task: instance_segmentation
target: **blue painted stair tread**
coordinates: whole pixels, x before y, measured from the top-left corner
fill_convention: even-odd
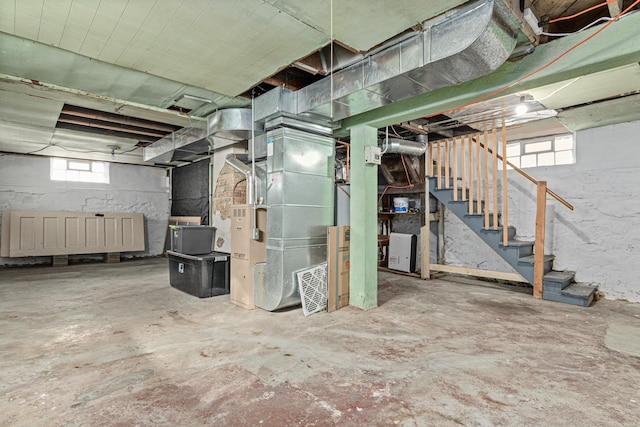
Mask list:
[[[544,276],[544,280],[545,288],[551,288],[561,290],[567,287],[572,281],[575,273],[571,272],[551,271]]]
[[[494,230],[493,212],[489,215],[490,228],[484,229],[485,213],[476,213],[478,203],[474,200],[473,213],[469,215],[469,200],[462,201],[462,190],[458,185],[458,200],[453,201],[453,178],[449,177],[449,187],[445,187],[446,179],[441,177],[442,188],[437,189],[437,177],[429,177],[429,186],[431,194],[442,203],[500,256],[526,279],[531,284],[533,283],[534,257],[533,252],[534,242],[516,240],[516,228],[511,226],[508,227],[508,246],[503,246],[503,228],[500,224],[502,217],[499,212],[498,217],[498,227]],[[573,283],[574,272],[567,272],[553,271],[554,256],[546,253],[544,261],[543,299],[583,306],[590,306],[597,288],[581,284]],[[485,208],[485,202],[481,201],[481,209]]]
[[[562,290],[557,292],[545,289],[543,293],[543,299],[548,300],[582,306],[586,307],[590,306],[594,298],[597,288],[587,285],[574,283]]]

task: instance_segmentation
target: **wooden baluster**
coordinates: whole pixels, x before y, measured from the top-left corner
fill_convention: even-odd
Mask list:
[[[457,153],[457,139],[453,137],[452,141],[453,167],[453,200],[458,201],[458,176]]]
[[[508,246],[508,182],[507,167],[508,169],[507,160],[507,143],[505,121],[504,116],[502,119],[502,127],[501,131],[502,147],[503,170],[502,174],[503,204],[502,214],[503,234],[503,246]]]
[[[482,177],[481,170],[482,172],[481,166],[480,133],[475,133],[476,155],[476,164],[477,186],[476,209],[476,214],[482,214],[482,205],[481,207],[482,199]]]
[[[427,170],[429,174],[430,178],[434,176],[434,167],[433,148],[433,143],[428,143],[429,150],[429,162],[428,164],[429,166]]]
[[[467,187],[466,160],[465,156],[466,150],[465,136],[460,137],[461,153],[461,181],[462,197],[462,201],[467,201]]]
[[[444,163],[445,167],[445,188],[449,189],[450,185],[449,183],[450,179],[450,162],[449,143],[449,139],[445,139],[444,144],[444,152],[445,159]]]
[[[537,197],[536,220],[534,256],[534,292],[533,294],[535,298],[543,298],[544,257],[544,247],[545,237],[546,215],[546,203],[547,181],[538,181],[537,186]]]
[[[483,178],[484,182],[484,195],[485,205],[484,210],[485,222],[485,229],[490,229],[490,208],[489,185],[489,178],[488,174],[489,170],[489,142],[488,121],[485,125],[485,130],[483,135],[484,145],[484,174]]]
[[[493,229],[498,231],[498,200],[497,177],[497,149],[498,151],[496,129],[495,127],[496,123],[494,119],[493,123],[492,134],[493,164],[492,163],[493,192]]]
[[[473,151],[473,138],[470,133],[467,137],[468,148],[469,168],[469,215],[473,214],[474,200],[474,174]]]
[[[441,142],[437,140],[436,152],[437,158],[436,162],[437,184],[437,188],[440,189],[442,188],[441,165],[441,153],[440,148]]]

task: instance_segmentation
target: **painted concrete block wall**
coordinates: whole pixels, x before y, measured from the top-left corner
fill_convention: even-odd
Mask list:
[[[640,145],[637,140],[640,133],[640,121],[576,132],[576,164],[525,169],[537,179],[547,181],[548,187],[573,204],[576,210],[571,211],[551,198],[547,197],[546,252],[555,255],[554,269],[575,271],[577,282],[597,284],[609,299],[623,298],[640,303],[640,285],[634,263],[640,256]],[[447,264],[482,268],[500,271],[513,271],[456,218],[449,214],[445,223],[445,259]],[[535,232],[535,187],[512,170],[509,174],[509,194],[510,224],[517,227],[518,239],[533,240]]]
[[[47,157],[0,154],[0,210],[35,210],[133,212],[144,214],[145,226],[146,251],[139,253],[124,253],[124,257],[160,255],[163,251],[170,208],[166,174],[166,170],[161,168],[124,164],[110,163],[110,184],[50,181],[50,159]],[[0,258],[0,265],[12,265],[42,263],[50,263],[50,257],[34,257],[32,258]]]

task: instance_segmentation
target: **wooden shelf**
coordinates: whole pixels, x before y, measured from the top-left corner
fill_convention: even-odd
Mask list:
[[[420,212],[378,212],[378,215],[419,215],[422,213]]]

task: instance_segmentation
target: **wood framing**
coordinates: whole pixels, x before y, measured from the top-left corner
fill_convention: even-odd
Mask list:
[[[449,273],[484,278],[509,281],[523,283],[528,283],[524,277],[517,273],[501,272],[477,269],[447,265],[434,264],[430,264],[430,270],[433,271]]]
[[[543,294],[544,259],[545,228],[546,222],[546,191],[547,181],[538,181],[537,186],[537,198],[536,221],[534,256],[534,298],[542,298]]]

